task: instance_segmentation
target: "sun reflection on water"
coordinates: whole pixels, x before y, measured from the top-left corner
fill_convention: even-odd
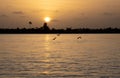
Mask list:
[[[43,54],[43,58],[42,62],[43,62],[42,68],[46,69],[42,71],[41,74],[44,75],[49,75],[51,73],[49,69],[49,67],[50,69],[52,65],[50,64],[54,61],[51,60],[51,51],[52,49],[50,39],[51,41],[50,35],[45,35],[44,40],[44,48],[45,52]]]
[[[47,35],[45,37],[45,43],[44,44],[46,52],[47,51],[49,51],[51,47],[50,46],[50,37],[51,36]]]

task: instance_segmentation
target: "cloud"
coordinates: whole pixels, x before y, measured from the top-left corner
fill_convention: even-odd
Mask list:
[[[13,14],[18,14],[22,15],[25,14],[21,11],[14,11]]]
[[[45,9],[38,9],[36,10],[32,10],[32,12],[37,13],[44,12],[48,12],[59,13],[60,11],[59,10],[55,10]]]
[[[25,18],[28,17],[23,15],[19,17]]]
[[[80,13],[81,16],[84,16],[86,14],[84,13]]]
[[[53,11],[56,13],[61,12],[58,10]]]
[[[60,21],[56,19],[54,19],[50,21],[54,22],[58,22]]]
[[[105,12],[102,14],[106,16],[110,16],[115,15],[113,13],[109,12]]]
[[[1,17],[8,17],[8,15],[3,14],[1,15],[0,16]]]

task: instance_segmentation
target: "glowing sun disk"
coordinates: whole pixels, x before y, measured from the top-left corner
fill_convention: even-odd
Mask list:
[[[46,17],[44,18],[45,22],[50,22],[51,18],[50,17]]]

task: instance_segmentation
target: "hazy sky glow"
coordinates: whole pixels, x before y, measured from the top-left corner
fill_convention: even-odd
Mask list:
[[[0,28],[8,28],[25,27],[29,27],[28,21],[32,21],[33,23],[33,27],[41,27],[44,22],[44,18],[47,17],[51,17],[51,22],[49,22],[49,25],[52,29],[52,27],[57,28],[64,28],[69,27],[76,28],[85,27],[92,28],[111,27],[116,27],[120,28],[120,0],[0,0]]]

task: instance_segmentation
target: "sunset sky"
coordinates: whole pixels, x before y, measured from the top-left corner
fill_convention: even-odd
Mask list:
[[[117,27],[120,28],[120,0],[0,0],[0,28],[13,28],[20,27],[20,28],[24,27],[28,28],[30,27],[28,23],[30,21],[32,21],[33,24],[32,27],[40,27],[43,25],[45,16],[46,17],[50,17],[51,19],[52,20],[48,23],[51,28],[53,27],[56,28],[64,28],[68,27],[77,28],[83,27],[94,28],[113,27]]]

